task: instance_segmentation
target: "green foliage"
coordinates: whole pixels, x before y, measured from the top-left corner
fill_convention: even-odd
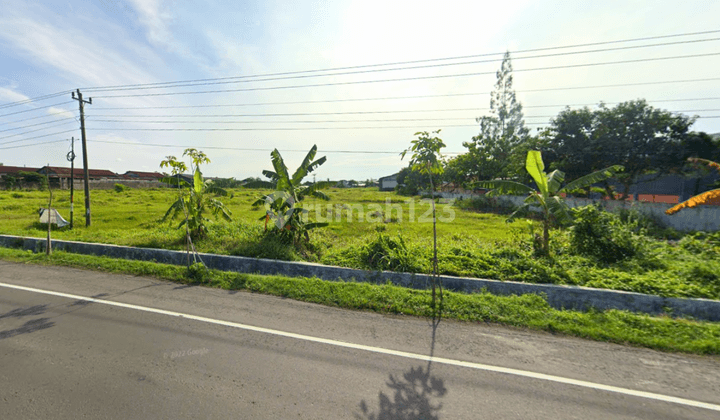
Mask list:
[[[114,185],[114,191],[118,193],[120,193],[125,192],[128,188],[128,187],[122,184],[116,183]]]
[[[416,171],[412,170],[412,168],[408,166],[400,170],[397,176],[397,183],[395,190],[399,195],[410,196],[418,195],[420,190],[430,188],[430,182],[429,175],[420,173]]]
[[[463,145],[468,148],[467,156],[460,159],[459,166],[464,169],[466,181],[473,181],[499,178],[503,179],[516,178],[522,167],[522,162],[517,162],[514,156],[518,147],[527,141],[529,131],[524,125],[524,117],[521,103],[517,100],[513,85],[512,66],[509,53],[506,53],[500,69],[497,73],[497,79],[494,90],[491,94],[490,109],[490,115],[477,118],[480,128],[480,133],[472,138],[472,142],[464,142]]]
[[[193,281],[198,283],[202,283],[206,282],[210,274],[208,269],[203,263],[199,262],[195,262],[188,267],[188,277]]]
[[[675,232],[671,242],[664,236],[658,236],[637,216],[621,219],[643,244],[642,252],[633,257],[610,264],[571,252],[569,230],[551,228],[549,232],[551,257],[537,258],[533,248],[533,235],[527,235],[531,228],[541,233],[542,222],[521,220],[511,225],[505,223],[507,216],[471,211],[463,211],[455,207],[456,217],[452,222],[444,222],[438,231],[439,251],[439,273],[497,280],[584,286],[655,294],[667,297],[687,297],[720,299],[720,286],[692,274],[709,271],[720,272],[720,233],[685,235]],[[361,249],[378,238],[377,228],[394,241],[401,235],[408,251],[414,258],[417,272],[428,272],[432,259],[433,241],[427,234],[428,224],[408,222],[410,202],[414,203],[416,217],[428,212],[431,203],[370,189],[332,189],[332,203],[344,203],[348,205],[379,205],[385,210],[387,200],[402,208],[403,218],[398,218],[398,211],[384,211],[384,219],[393,218],[392,223],[341,220],[315,232],[310,242],[288,243],[271,231],[266,232],[257,219],[266,213],[264,208],[250,209],[257,193],[236,189],[234,198],[225,202],[234,215],[234,221],[208,224],[208,236],[194,241],[198,252],[287,260],[308,261],[354,268],[374,269],[367,266]],[[179,250],[185,250],[185,232],[168,225],[155,223],[166,211],[168,203],[177,199],[178,190],[170,188],[132,189],[125,194],[118,194],[111,190],[92,191],[95,207],[93,227],[76,226],[74,230],[58,230],[52,234],[56,239]],[[0,191],[0,233],[39,238],[46,236],[46,226],[37,224],[37,207],[47,199],[47,191]],[[56,195],[57,209],[65,216],[70,208],[68,194]],[[304,202],[308,205],[325,205],[326,201],[310,197]],[[75,192],[75,203],[83,201],[82,189]],[[438,215],[444,211],[440,205]]]
[[[414,133],[418,138],[412,141],[410,147],[400,154],[403,159],[408,152],[412,153],[409,164],[412,170],[422,174],[431,175],[440,175],[443,173],[442,156],[440,150],[445,147],[444,141],[435,135],[439,134],[441,130],[437,130],[430,133],[426,131]]]
[[[641,244],[638,239],[624,223],[615,215],[608,213],[593,205],[573,209],[575,223],[571,230],[570,251],[577,254],[592,257],[603,263],[613,263],[634,257],[639,251]]]
[[[201,164],[210,163],[209,159],[203,152],[190,148],[184,151],[183,156],[189,156],[192,162],[191,167],[193,178],[192,184],[181,178],[180,174],[188,169],[186,164],[169,155],[159,166],[164,167],[170,167],[172,171],[172,176],[166,177],[160,181],[177,187],[179,198],[169,207],[162,219],[163,223],[169,218],[173,219],[180,215],[184,215],[184,220],[179,224],[178,228],[185,226],[191,238],[196,239],[206,236],[210,219],[204,215],[209,211],[217,218],[221,217],[227,221],[231,221],[231,212],[223,203],[214,198],[207,197],[208,193],[220,196],[230,196],[226,190],[210,185],[204,181],[200,168]]]
[[[234,178],[217,178],[219,179],[214,179],[209,182],[211,186],[218,188],[226,189],[231,188],[238,188],[242,186],[242,181],[239,181]]]
[[[466,210],[482,211],[487,213],[489,212],[501,214],[510,214],[514,212],[515,206],[510,202],[502,199],[501,197],[484,195],[466,199],[459,199],[454,202],[454,205],[459,208]]]
[[[514,181],[481,181],[475,185],[484,188],[494,188],[489,194],[508,193],[512,194],[523,193],[528,194],[523,205],[507,219],[511,222],[518,215],[534,206],[539,207],[543,215],[543,235],[540,239],[542,245],[539,249],[540,255],[548,256],[550,251],[549,246],[549,233],[550,225],[554,222],[560,225],[568,225],[572,220],[572,216],[567,205],[561,197],[561,193],[585,187],[612,177],[617,172],[623,170],[622,166],[616,165],[591,173],[575,180],[562,187],[565,176],[562,171],[556,170],[548,174],[544,173],[545,167],[541,153],[533,150],[527,152],[526,165],[526,170],[537,186],[537,190]]]
[[[272,220],[271,231],[285,240],[299,246],[300,240],[304,238],[307,243],[310,239],[308,232],[313,229],[327,226],[329,223],[312,223],[308,221],[308,212],[302,206],[301,202],[307,197],[313,197],[329,201],[329,197],[319,190],[328,187],[326,183],[314,183],[310,185],[303,185],[302,180],[320,166],[326,162],[326,157],[315,160],[318,146],[314,145],[291,177],[282,157],[276,148],[271,153],[271,160],[275,171],[264,170],[263,174],[275,183],[275,191],[262,197],[252,204],[256,207],[264,205],[266,210],[265,215],[259,219],[265,221],[265,230]]]
[[[624,165],[625,171],[617,176],[624,188],[624,197],[628,193],[630,184],[640,175],[651,172],[662,174],[681,170],[689,151],[685,145],[689,135],[689,127],[694,123],[694,118],[654,108],[644,100],[637,100],[620,103],[612,109],[601,103],[598,109],[592,110],[585,108],[577,110],[566,109],[551,121],[551,127],[544,132],[545,144],[543,150],[555,163],[556,167],[565,171],[569,179],[576,179],[589,170],[594,171],[615,164]]]
[[[401,235],[396,238],[392,238],[384,234],[380,233],[375,240],[371,241],[360,250],[360,257],[367,268],[377,270],[384,270],[404,272],[419,272],[423,269],[422,260],[416,251],[408,247]]]

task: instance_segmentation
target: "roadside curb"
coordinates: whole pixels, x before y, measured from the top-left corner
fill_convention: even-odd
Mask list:
[[[668,298],[631,292],[573,286],[525,283],[447,276],[439,276],[445,289],[468,293],[484,290],[497,295],[544,294],[552,308],[563,309],[588,310],[592,308],[600,310],[615,309],[652,314],[667,314],[673,316],[687,316],[702,320],[720,321],[720,301],[692,298]],[[280,275],[292,277],[316,277],[323,280],[365,282],[379,284],[390,283],[400,286],[417,289],[430,288],[430,276],[420,274],[372,271],[324,265],[305,262],[294,262],[200,253],[200,257],[207,267],[218,270],[267,275]],[[159,249],[143,248],[59,240],[52,240],[53,249],[74,253],[124,259],[146,261],[177,265],[185,265],[187,256],[185,252]],[[0,246],[44,252],[46,239],[4,235],[0,235]]]

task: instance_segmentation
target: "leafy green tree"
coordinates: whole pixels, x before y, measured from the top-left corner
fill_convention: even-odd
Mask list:
[[[188,148],[183,152],[183,157],[187,156],[191,158],[191,169],[193,176],[192,184],[179,176],[188,169],[185,163],[179,160],[174,156],[167,156],[165,160],[161,162],[160,167],[171,167],[172,176],[161,178],[161,181],[178,187],[179,197],[170,207],[162,218],[163,223],[169,218],[173,219],[179,215],[184,215],[184,219],[177,228],[185,226],[188,239],[195,239],[203,237],[207,234],[207,224],[209,220],[205,215],[209,210],[216,218],[220,217],[231,222],[231,212],[223,203],[214,198],[209,198],[207,194],[213,194],[226,197],[230,194],[225,190],[205,182],[200,169],[200,165],[210,163],[209,159],[204,153],[193,148]]]
[[[592,111],[587,108],[576,110],[566,109],[551,121],[551,126],[544,134],[546,138],[546,146],[542,149],[553,158],[557,167],[568,173],[570,179],[574,179],[588,170],[596,170],[615,164],[622,164],[626,170],[617,176],[623,187],[623,199],[627,197],[630,186],[642,174],[654,173],[660,176],[669,172],[675,172],[681,169],[687,156],[685,148],[690,128],[696,118],[676,114],[654,108],[643,99],[621,103],[611,109],[602,103],[597,110]]]
[[[464,142],[463,145],[468,148],[468,154],[475,165],[473,171],[467,174],[469,180],[500,178],[506,179],[515,177],[517,169],[512,166],[512,155],[516,147],[526,141],[529,131],[524,124],[524,116],[521,103],[517,100],[513,85],[512,65],[509,53],[505,53],[500,69],[496,74],[497,79],[494,90],[491,94],[490,109],[490,116],[484,116],[476,119],[480,126],[480,133],[469,142]]]
[[[493,189],[490,194],[528,194],[523,206],[510,215],[508,221],[514,220],[520,212],[526,211],[531,206],[539,207],[543,216],[543,235],[540,241],[539,255],[549,256],[549,228],[554,221],[560,224],[569,224],[572,220],[572,215],[567,205],[560,194],[590,185],[609,178],[624,168],[619,165],[614,165],[581,177],[561,187],[565,177],[563,171],[555,170],[549,174],[545,174],[545,168],[540,151],[529,151],[526,160],[526,170],[533,179],[536,185],[536,189],[514,181],[504,180],[496,180],[482,181],[478,183],[479,187]]]
[[[397,183],[395,190],[398,194],[408,196],[417,195],[420,190],[428,189],[430,188],[430,184],[428,175],[419,172],[412,169],[411,165],[400,170],[397,176]]]
[[[269,221],[272,219],[278,232],[295,243],[302,237],[309,241],[308,231],[315,228],[327,226],[329,223],[307,223],[307,210],[303,208],[301,203],[306,197],[311,196],[328,201],[329,197],[320,190],[328,186],[327,182],[314,183],[310,185],[303,185],[302,180],[320,166],[326,162],[326,157],[315,160],[318,146],[314,145],[307,154],[297,170],[290,176],[286,165],[281,155],[277,149],[270,153],[274,171],[263,170],[263,174],[275,184],[275,191],[258,199],[252,206],[266,205],[266,214],[259,220],[265,220],[266,230]]]
[[[410,161],[410,166],[412,170],[428,176],[430,184],[431,200],[433,223],[433,271],[432,294],[432,303],[434,308],[436,300],[436,286],[439,287],[441,301],[442,299],[442,286],[439,281],[438,270],[437,245],[436,222],[436,213],[434,195],[435,187],[433,181],[433,175],[440,177],[443,172],[442,156],[440,150],[447,145],[436,135],[440,133],[440,129],[432,132],[432,136],[427,132],[418,132],[414,135],[419,137],[412,141],[410,147],[400,154],[403,159],[408,152],[413,152]]]

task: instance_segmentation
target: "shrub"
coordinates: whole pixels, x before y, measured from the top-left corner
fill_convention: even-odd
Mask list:
[[[121,193],[127,190],[128,188],[128,187],[122,184],[116,183],[115,182],[114,187],[115,192]]]
[[[496,197],[490,197],[485,195],[467,199],[461,199],[455,200],[455,205],[460,208],[466,210],[472,210],[486,212],[492,212],[502,214],[509,214],[513,212],[516,206],[508,200]],[[533,216],[528,212],[527,214],[523,214],[523,216]]]
[[[423,260],[414,249],[409,248],[402,237],[393,238],[381,233],[374,240],[363,246],[360,251],[360,255],[363,262],[368,268],[380,270],[387,270],[405,272],[420,272],[424,270],[420,262]]]
[[[625,224],[635,233],[662,239],[679,239],[684,235],[674,229],[667,226],[659,219],[652,215],[638,211],[637,209],[632,208],[630,209],[620,209],[617,214],[621,222]]]
[[[602,210],[597,206],[590,205],[573,209],[575,224],[571,229],[570,242],[570,251],[575,254],[588,256],[605,263],[613,263],[634,257],[638,252],[640,244],[628,225],[622,223],[619,217]]]

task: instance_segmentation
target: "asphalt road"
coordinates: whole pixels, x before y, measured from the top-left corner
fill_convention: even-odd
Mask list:
[[[515,419],[720,419],[720,382],[720,358],[677,355],[496,326],[390,316],[343,310],[255,294],[185,286],[152,279],[53,267],[40,267],[0,261],[0,419],[199,419]],[[650,398],[600,389],[600,385],[650,393]],[[477,364],[515,370],[508,373],[479,368]],[[690,404],[666,401],[663,396],[690,400]],[[693,406],[693,401],[714,404],[715,409]],[[61,292],[75,297],[51,295],[41,291]],[[24,286],[34,290],[18,290],[8,285]],[[115,306],[104,302],[116,302],[135,306]],[[578,384],[561,383],[568,380],[583,381]],[[179,313],[203,318],[178,317]],[[96,298],[95,303],[78,297]],[[420,359],[432,354],[431,362]]]

